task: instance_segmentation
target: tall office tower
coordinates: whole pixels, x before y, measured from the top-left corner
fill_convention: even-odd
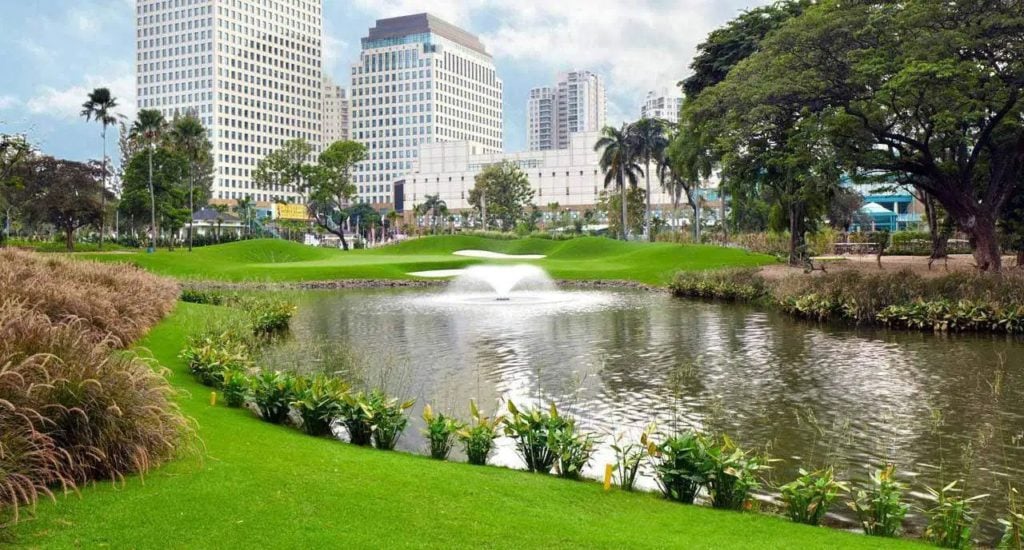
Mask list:
[[[324,135],[323,144],[325,148],[337,141],[350,139],[349,124],[349,101],[344,87],[334,84],[330,78],[324,76],[323,108],[324,106],[323,124]]]
[[[393,207],[393,183],[411,169],[421,144],[442,141],[467,141],[475,152],[498,152],[502,150],[502,81],[497,77],[492,57],[476,36],[429,14],[420,14],[378,20],[361,41],[362,50],[358,61],[352,65],[351,124],[352,138],[368,147],[368,159],[355,168],[358,200],[379,207]]]
[[[555,118],[556,100],[555,87],[539,87],[531,89],[529,98],[527,112],[528,150],[532,151],[543,150],[549,150],[554,148],[556,117]]]
[[[606,97],[603,78],[585,69],[558,74],[558,81],[554,87],[542,87],[531,90],[528,106],[528,143],[531,150],[562,149],[569,148],[571,133],[600,131],[606,123]],[[550,124],[545,121],[547,105],[550,105]]]
[[[291,139],[303,138],[320,150],[322,134],[322,0],[136,0],[137,50],[137,95],[139,109],[158,109],[169,119],[186,111],[198,115],[210,133],[214,163],[213,200],[228,201],[250,196],[258,202],[304,202],[304,197],[293,188],[256,189],[250,178],[259,160]]]
[[[669,94],[667,89],[663,89],[660,95],[652,91],[648,92],[645,100],[641,107],[641,118],[656,118],[665,120],[673,124],[677,124],[679,120],[679,114],[683,101],[683,97],[678,94]]]

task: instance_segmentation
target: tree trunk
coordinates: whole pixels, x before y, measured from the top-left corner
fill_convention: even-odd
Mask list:
[[[188,236],[188,251],[191,252],[193,247],[193,230],[194,214],[193,191],[193,179],[192,175],[193,173],[192,164],[190,160],[189,167],[189,206],[190,214]]]
[[[647,235],[648,241],[653,242],[654,240],[654,236],[651,232],[651,199],[650,176],[650,159],[647,159],[645,166],[646,194],[645,225],[645,234]]]
[[[157,229],[155,211],[155,193],[153,183],[153,168],[152,161],[153,149],[151,145],[149,152],[148,159],[148,175],[151,204],[151,224],[150,228],[151,232],[151,251],[155,252],[156,248],[157,238],[158,233]]]
[[[719,222],[722,228],[723,244],[727,244],[729,241],[728,230],[726,220],[726,215],[725,192],[724,181],[720,183],[719,190],[720,211]]]
[[[934,261],[946,258],[948,254],[948,235],[942,230],[938,216],[938,208],[935,198],[922,191],[923,201],[928,224],[931,249],[929,267]]]
[[[100,220],[100,231],[98,249],[102,250],[104,241],[106,205],[105,200],[107,173],[107,168],[106,161],[107,157],[106,152],[106,122],[103,123],[102,138],[103,143],[102,174],[101,203]]]
[[[624,241],[628,239],[627,220],[627,197],[624,167],[620,165],[619,176],[619,180],[621,196],[620,198],[621,206],[620,231],[622,238]]]
[[[805,226],[803,216],[802,205],[795,201],[789,205],[789,225],[790,233],[789,264],[792,266],[802,266],[807,252],[805,242]]]
[[[66,238],[66,247],[68,252],[74,252],[74,228],[69,227],[65,228]]]
[[[1018,249],[1016,255],[1016,268],[1020,269],[1020,268],[1024,267],[1024,249]]]
[[[986,216],[975,216],[972,224],[967,227],[977,268],[981,271],[988,271],[999,272],[1001,268],[1001,251],[994,220],[990,219]]]

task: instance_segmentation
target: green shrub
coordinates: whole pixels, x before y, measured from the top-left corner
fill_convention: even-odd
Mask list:
[[[292,374],[277,371],[273,372],[264,372],[250,379],[250,393],[262,419],[267,422],[278,424],[285,422],[290,411],[290,404],[296,397],[295,390],[296,380]]]
[[[800,468],[799,472],[800,476],[795,480],[780,487],[781,498],[785,506],[787,515],[795,522],[817,526],[825,516],[833,502],[840,494],[849,490],[846,484],[835,479],[833,468],[829,467],[812,473]]]
[[[245,403],[246,398],[249,392],[250,382],[248,374],[245,370],[232,368],[224,371],[223,376],[222,391],[228,406],[233,408],[242,407]]]
[[[372,443],[373,428],[372,419],[372,412],[369,407],[366,394],[362,392],[356,393],[350,393],[344,395],[339,405],[339,418],[348,431],[350,442],[355,445],[368,446]]]
[[[284,300],[269,298],[243,300],[242,306],[247,310],[254,334],[275,334],[288,329],[290,321],[296,310],[294,305]]]
[[[856,514],[864,532],[871,536],[893,537],[899,535],[903,520],[909,508],[908,504],[902,503],[903,484],[895,480],[895,467],[890,465],[871,474],[869,483],[858,488],[849,504]]]
[[[547,474],[551,472],[558,457],[555,451],[551,446],[549,440],[551,433],[560,430],[566,429],[567,420],[559,415],[553,403],[548,412],[538,409],[521,411],[509,400],[508,405],[510,416],[505,418],[505,434],[511,437],[515,440],[517,450],[526,464],[528,471]]]
[[[457,433],[465,427],[463,423],[442,413],[435,414],[428,403],[423,410],[422,417],[426,424],[423,434],[427,437],[429,444],[431,457],[440,460],[446,460],[454,444]]]
[[[712,500],[712,507],[741,511],[748,508],[751,493],[760,486],[758,472],[769,468],[767,460],[751,452],[746,452],[737,447],[728,437],[723,435],[711,445],[711,439],[704,439],[704,473],[707,477],[706,485]]]
[[[222,305],[227,301],[224,295],[216,292],[191,289],[183,289],[180,296],[180,300],[184,302],[201,304],[216,305]]]
[[[706,449],[709,444],[707,437],[695,432],[683,432],[670,437],[659,445],[650,442],[649,451],[653,461],[656,480],[665,497],[671,500],[688,504],[693,504],[698,493],[707,482],[710,474],[706,457]]]
[[[295,409],[302,421],[302,428],[307,434],[315,436],[323,436],[331,434],[331,424],[339,415],[342,400],[349,389],[347,385],[339,379],[321,374],[310,377],[300,377],[296,379],[294,390],[294,399],[291,403],[291,407]]]
[[[925,489],[935,501],[935,506],[923,511],[929,520],[924,533],[924,538],[935,545],[945,548],[962,549],[970,548],[972,544],[971,536],[977,520],[972,503],[989,495],[979,495],[969,498],[959,497],[957,486],[955,481],[937,491],[929,487]]]
[[[593,454],[596,440],[593,434],[579,432],[574,419],[568,418],[560,425],[548,432],[548,446],[556,457],[556,463],[559,476],[570,479],[579,479],[581,473]]]
[[[377,448],[383,450],[393,450],[397,442],[408,423],[408,417],[406,411],[413,406],[414,400],[401,402],[396,398],[390,398],[379,390],[373,390],[367,396],[366,405],[369,412],[369,418],[372,428],[372,439]]]
[[[504,422],[504,417],[500,415],[493,418],[482,416],[475,402],[471,400],[470,404],[471,414],[471,422],[457,432],[458,439],[463,443],[468,462],[475,465],[485,465],[493,447],[493,443],[499,434],[499,428]]]
[[[638,442],[622,443],[619,435],[611,446],[611,448],[615,454],[616,460],[614,467],[616,471],[616,478],[619,485],[623,490],[630,491],[634,489],[636,477],[644,460],[649,455],[649,438],[652,427],[648,427],[641,434]]]
[[[190,339],[178,356],[186,362],[189,371],[201,384],[216,388],[222,387],[224,380],[224,373],[229,370],[244,371],[252,367],[245,345],[232,341],[229,335],[225,334],[217,338],[205,337],[198,339]]]
[[[669,288],[675,296],[748,302],[760,299],[767,295],[767,285],[756,269],[726,269],[701,272],[678,272]]]

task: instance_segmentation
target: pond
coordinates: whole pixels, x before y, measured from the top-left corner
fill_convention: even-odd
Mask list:
[[[1008,482],[1024,483],[1024,345],[1011,337],[949,336],[819,325],[792,320],[779,313],[740,306],[673,299],[664,293],[637,291],[566,291],[563,301],[504,305],[480,301],[452,301],[440,290],[347,290],[301,292],[290,348],[296,363],[312,370],[332,370],[331,350],[348,349],[362,366],[361,378],[385,385],[390,393],[417,400],[399,449],[425,453],[420,414],[423,403],[467,417],[469,399],[476,399],[484,411],[497,412],[499,400],[513,400],[518,405],[555,402],[561,411],[577,416],[587,428],[604,436],[604,445],[591,465],[591,478],[615,459],[607,446],[618,433],[632,438],[653,421],[663,432],[682,427],[722,429],[743,447],[761,450],[780,460],[769,475],[779,484],[793,479],[798,468],[835,464],[840,477],[864,480],[870,470],[884,463],[895,463],[921,506],[926,489],[965,476],[970,494],[992,493],[982,504],[986,536],[996,536],[995,519],[1004,513]],[[501,438],[493,463],[523,468],[510,441]],[[656,487],[649,476],[642,485]]]

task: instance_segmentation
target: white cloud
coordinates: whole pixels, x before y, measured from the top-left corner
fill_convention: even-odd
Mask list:
[[[121,67],[116,71],[111,71],[115,76],[100,76],[90,75],[85,77],[83,83],[60,89],[49,86],[42,86],[38,95],[29,99],[26,103],[29,112],[52,117],[69,119],[79,117],[82,104],[93,89],[99,87],[108,87],[118,102],[118,106],[114,111],[130,116],[136,111],[135,103],[136,89],[132,70]]]
[[[19,101],[14,97],[9,95],[0,96],[0,110],[4,110],[12,108],[19,104]]]

